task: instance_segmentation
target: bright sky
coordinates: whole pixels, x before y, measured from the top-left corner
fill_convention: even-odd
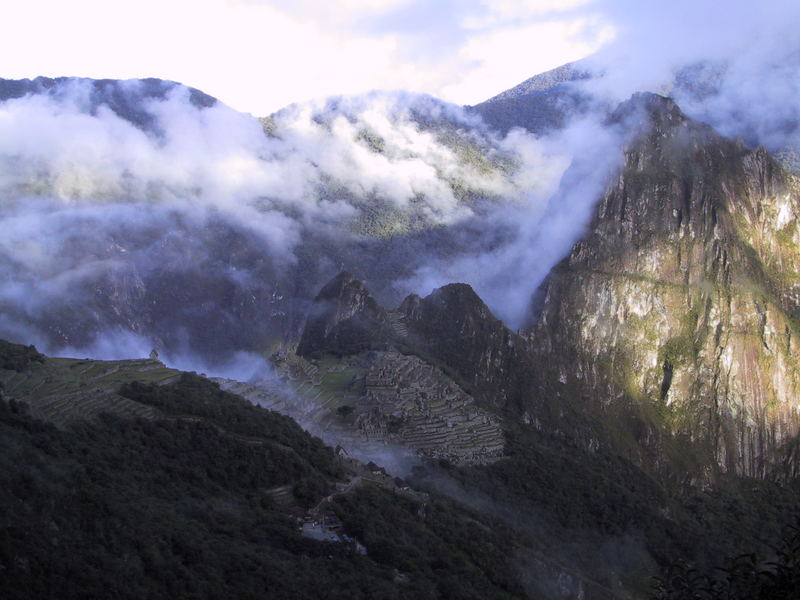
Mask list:
[[[0,38],[0,77],[77,76],[100,78],[157,77],[179,81],[207,92],[239,110],[264,116],[290,103],[339,94],[353,94],[375,89],[401,89],[427,93],[460,104],[476,104],[538,73],[590,54],[614,36],[612,27],[585,9],[591,0],[39,0],[5,0],[3,34]]]

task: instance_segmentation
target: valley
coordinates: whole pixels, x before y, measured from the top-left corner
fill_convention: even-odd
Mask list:
[[[540,74],[475,106],[462,108],[420,93],[378,92],[291,105],[261,119],[234,110],[199,90],[159,79],[123,81],[68,78],[0,81],[0,127],[17,123],[0,142],[0,570],[2,597],[438,598],[563,600],[794,599],[798,582],[800,507],[800,180],[788,158],[797,124],[753,126],[749,108],[737,130],[719,106],[728,67],[685,65],[658,92],[636,91],[619,101],[601,89],[607,75],[580,61]],[[52,148],[27,140],[32,122],[52,136]]]

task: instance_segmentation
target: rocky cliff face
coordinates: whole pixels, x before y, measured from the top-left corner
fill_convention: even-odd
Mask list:
[[[349,355],[372,349],[384,349],[393,334],[386,311],[374,300],[364,283],[347,272],[342,272],[321,289],[316,297],[297,349],[298,354],[305,357],[316,357],[326,353],[341,355]]]
[[[450,284],[436,290],[424,299],[412,294],[398,308],[404,315],[412,346],[424,355],[446,365],[468,386],[474,395],[497,408],[504,409],[521,406],[521,399],[528,396],[532,386],[533,366],[525,340],[508,329],[489,309],[468,284]]]
[[[800,418],[798,343],[800,234],[797,219],[800,208],[797,183],[764,151],[719,137],[711,128],[688,119],[671,100],[650,94],[637,96],[615,116],[621,118],[642,110],[642,131],[627,147],[624,166],[599,203],[589,231],[551,275],[544,289],[545,303],[539,320],[528,336],[550,381],[558,381],[560,395],[582,396],[630,446],[630,452],[641,461],[648,454],[657,465],[679,464],[695,473],[717,471],[764,477],[784,444],[797,435]]]
[[[385,310],[373,298],[363,282],[346,272],[342,272],[325,286],[316,297],[297,349],[299,356],[316,359],[326,355],[348,356],[371,350],[394,349],[420,357],[451,375],[475,397],[498,410],[521,411],[534,388],[533,377],[535,371],[527,341],[507,328],[490,310],[468,284],[450,284],[435,290],[425,298],[412,294],[394,311]]]

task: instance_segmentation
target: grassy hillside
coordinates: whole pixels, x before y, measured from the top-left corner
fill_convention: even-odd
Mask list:
[[[185,374],[166,384],[151,383],[150,371],[138,382],[130,370],[116,397],[152,410],[146,418],[102,412],[88,419],[73,416],[55,425],[33,417],[27,405],[9,397],[8,389],[31,389],[11,384],[0,400],[0,592],[3,598],[310,598],[527,598],[513,567],[514,535],[497,524],[442,497],[404,493],[387,477],[370,479],[355,475],[355,462],[339,460],[319,439],[311,437],[289,418],[251,405],[200,376]],[[302,536],[300,526],[309,514],[316,518],[337,515],[343,523],[337,543]],[[28,378],[42,377],[41,368],[76,374],[75,386],[84,383],[73,363],[47,360],[20,366]],[[106,369],[107,364],[96,362],[83,373]]]

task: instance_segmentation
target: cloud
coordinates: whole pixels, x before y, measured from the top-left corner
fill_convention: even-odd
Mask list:
[[[363,19],[358,30],[373,34],[390,35],[398,40],[398,60],[414,62],[418,69],[427,71],[429,75],[419,88],[451,102],[463,104],[475,104],[537,73],[586,56],[604,44],[612,35],[611,27],[599,25],[593,15],[575,15],[573,9],[587,3],[583,0],[556,2],[548,0],[510,0],[499,3],[476,0],[466,1],[452,0],[435,3],[420,1],[402,3],[388,11]]]
[[[404,87],[396,76],[395,41],[389,36],[354,36],[344,26],[335,27],[328,10],[319,10],[312,16],[283,11],[279,3],[175,0],[166,3],[148,0],[110,4],[95,0],[77,0],[68,5],[47,0],[36,0],[16,6],[9,16],[7,35],[0,41],[0,51],[19,58],[4,68],[4,77],[75,76],[119,78],[153,77],[188,82],[240,109],[262,116],[290,103],[333,94],[362,92],[377,87]],[[32,44],[33,38],[47,42]],[[360,9],[357,2],[351,10]]]
[[[254,161],[264,146],[264,135],[257,121],[219,104],[203,110],[191,105],[187,89],[178,87],[163,101],[150,100],[147,107],[163,133],[159,136],[147,134],[102,105],[91,115],[80,100],[88,95],[89,81],[72,83],[70,92],[62,97],[35,95],[7,101],[0,108],[0,184],[6,196],[5,203],[16,203],[19,209],[30,209],[43,204],[38,198],[57,199],[62,206],[73,205],[91,206],[138,202],[157,204],[189,202],[191,211],[220,210],[243,225],[262,232],[269,240],[276,252],[284,251],[296,242],[296,233],[287,219],[276,211],[258,210],[247,200],[257,191],[270,192],[270,165],[256,170]],[[48,212],[53,204],[48,200]]]
[[[571,44],[545,45],[553,40],[532,36],[513,49],[490,32],[513,31],[546,14],[534,3],[506,2],[500,10],[478,0],[439,2],[350,0],[336,3],[241,0],[189,0],[118,2],[113,6],[99,0],[76,0],[68,4],[51,0],[33,0],[19,4],[7,16],[6,33],[0,41],[0,51],[16,60],[5,65],[2,77],[73,76],[120,78],[157,77],[184,82],[218,97],[231,106],[263,116],[291,103],[342,94],[351,95],[378,89],[399,89],[432,94],[459,104],[474,102],[502,90],[490,88],[498,79],[485,80],[483,91],[472,93],[480,80],[492,67],[522,79],[541,66],[551,67],[575,58],[576,50]],[[473,38],[482,40],[485,56],[470,57]],[[457,87],[463,79],[475,82],[470,90]],[[583,52],[587,44],[576,42],[577,52]]]
[[[450,282],[464,282],[470,284],[498,317],[513,329],[529,324],[531,316],[531,303],[534,293],[555,264],[569,253],[572,246],[583,234],[591,219],[594,208],[615,168],[621,163],[623,132],[606,127],[591,115],[573,122],[566,128],[532,144],[527,139],[515,140],[517,135],[525,136],[520,130],[512,130],[505,141],[506,145],[520,142],[525,151],[535,154],[527,159],[533,171],[522,177],[530,191],[526,203],[501,207],[492,214],[485,228],[505,231],[503,242],[490,250],[464,254],[452,260],[437,260],[421,266],[410,279],[399,284],[403,290],[424,294]]]
[[[458,56],[464,63],[470,65],[463,78],[442,88],[441,92],[444,98],[456,99],[469,104],[476,104],[501,91],[511,87],[534,74],[546,71],[590,54],[612,36],[610,28],[595,28],[593,23],[583,20],[553,20],[519,25],[510,25],[477,32],[458,49]],[[538,48],[547,48],[547,52],[537,51]],[[586,33],[591,30],[591,36]]]
[[[375,93],[293,105],[262,122],[219,103],[206,107],[193,104],[188,89],[175,85],[162,96],[143,96],[139,81],[117,83],[121,92],[140,99],[134,117],[144,128],[117,114],[89,80],[68,80],[48,92],[0,102],[0,220],[6,232],[0,239],[0,271],[6,283],[0,290],[0,305],[29,329],[50,328],[48,351],[74,345],[78,330],[90,346],[109,326],[127,328],[161,347],[201,335],[196,319],[217,309],[218,328],[242,318],[236,305],[212,307],[224,289],[235,289],[236,303],[270,304],[262,295],[275,293],[275,278],[288,277],[300,253],[319,252],[318,263],[343,261],[336,253],[360,240],[409,235],[429,229],[458,228],[481,221],[506,227],[495,207],[526,207],[530,211],[553,191],[568,162],[568,149],[550,146],[517,129],[502,139],[488,129],[475,114],[430,97],[406,93]],[[182,299],[150,298],[151,280],[168,281],[183,272],[196,301],[172,284],[158,284]],[[432,259],[419,251],[409,259],[408,269]],[[320,249],[325,238],[340,250]],[[91,327],[79,327],[80,318],[91,320]],[[67,313],[79,321],[68,324]],[[170,313],[171,323],[158,317]],[[440,245],[436,251],[453,253]]]
[[[764,144],[775,152],[800,143],[795,127],[800,115],[796,94],[800,89],[800,40],[796,33],[800,18],[800,4],[780,0],[769,0],[757,3],[677,0],[669,3],[643,3],[630,0],[598,0],[577,9],[574,14],[604,22],[616,31],[615,39],[584,62],[602,76],[582,84],[589,92],[611,103],[623,100],[636,91],[648,90],[673,95],[690,115],[709,123],[725,135],[742,136],[751,144]]]
[[[597,0],[549,13],[547,18],[562,17],[576,39],[585,39],[588,47],[600,37],[606,42],[602,49],[581,63],[595,72],[595,78],[574,83],[575,88],[595,98],[581,118],[569,120],[566,128],[536,142],[550,151],[561,147],[561,155],[572,161],[557,192],[540,196],[537,201],[505,208],[492,214],[492,227],[505,232],[503,242],[488,251],[481,250],[445,261],[437,260],[421,266],[403,288],[424,294],[453,280],[470,283],[498,316],[515,328],[528,323],[532,294],[556,262],[565,256],[584,231],[611,172],[620,162],[623,136],[599,125],[604,113],[640,90],[673,94],[688,113],[715,126],[723,135],[742,136],[751,144],[764,144],[772,150],[800,149],[800,105],[797,100],[800,89],[800,42],[793,30],[800,21],[800,7],[783,2],[743,3],[694,2],[683,0],[667,4],[640,3],[627,0]],[[496,11],[484,13],[484,19],[495,28],[523,21],[532,9],[523,3],[511,2]],[[484,52],[477,37],[473,37],[476,58]],[[538,178],[535,173],[533,181],[560,181],[556,178]],[[498,36],[503,29],[493,29],[486,36]],[[474,25],[479,30],[486,22],[479,20]],[[693,65],[699,76],[690,75]],[[541,20],[530,27],[543,27]]]
[[[189,203],[194,211],[216,210],[245,226],[264,233],[270,239],[276,253],[290,251],[297,238],[290,233],[294,228],[280,209],[299,210],[305,221],[353,219],[358,209],[347,201],[375,194],[402,209],[415,201],[433,222],[446,223],[472,213],[456,196],[451,185],[456,182],[486,195],[511,195],[521,193],[492,165],[475,165],[459,153],[466,149],[485,153],[490,158],[504,152],[525,166],[522,145],[494,139],[477,120],[457,107],[424,96],[380,93],[291,106],[275,115],[268,123],[272,135],[265,135],[261,122],[220,104],[205,109],[191,105],[186,88],[176,87],[164,100],[150,99],[144,106],[155,122],[154,133],[146,133],[102,104],[91,114],[81,99],[87,97],[89,82],[83,81],[62,97],[36,95],[10,100],[0,106],[0,187],[18,203],[20,196],[53,198],[63,205],[89,205],[140,202],[163,205]],[[436,128],[426,130],[425,121],[446,123],[452,142],[444,142]],[[329,188],[344,189],[351,197],[331,199]]]

